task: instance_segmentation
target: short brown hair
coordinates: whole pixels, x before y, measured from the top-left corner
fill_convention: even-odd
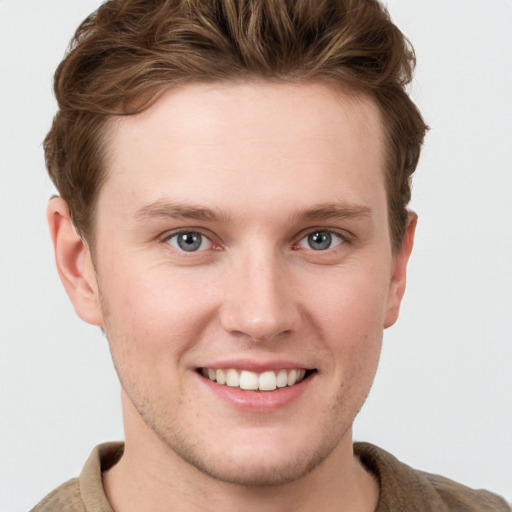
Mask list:
[[[96,200],[106,176],[104,157],[105,126],[112,116],[137,114],[155,102],[161,94],[173,86],[195,82],[213,82],[253,79],[289,81],[324,80],[351,91],[368,95],[379,105],[386,137],[387,161],[386,182],[392,244],[395,250],[401,245],[407,221],[407,205],[410,200],[410,178],[416,167],[427,128],[417,108],[406,93],[405,87],[411,81],[415,60],[414,51],[406,38],[392,22],[385,8],[376,0],[108,0],[80,25],[71,43],[69,52],[56,71],[54,87],[59,109],[44,143],[48,171],[61,196],[67,201],[77,231],[87,237],[91,234]]]

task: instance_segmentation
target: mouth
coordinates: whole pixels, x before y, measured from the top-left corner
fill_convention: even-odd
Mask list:
[[[219,369],[205,368],[199,368],[197,371],[204,377],[220,385],[247,391],[260,391],[271,392],[281,388],[291,387],[301,382],[311,376],[316,370],[305,369],[303,368],[271,370],[260,372],[255,372],[247,370],[241,370],[234,368]]]

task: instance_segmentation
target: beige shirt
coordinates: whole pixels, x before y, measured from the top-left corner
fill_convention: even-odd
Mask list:
[[[474,490],[443,477],[415,470],[402,463],[390,454],[375,446],[367,443],[354,443],[354,451],[368,470],[375,475],[380,484],[380,496],[376,512],[449,512],[511,512],[512,510],[502,498],[485,490]],[[124,445],[120,443],[108,443],[100,445],[93,450],[79,477],[68,481],[53,491],[38,504],[31,512],[113,512],[104,491],[102,481],[102,472],[113,466],[122,456]]]

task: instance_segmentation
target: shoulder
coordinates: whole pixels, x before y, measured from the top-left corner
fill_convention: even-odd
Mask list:
[[[123,443],[115,442],[99,445],[93,450],[86,462],[78,478],[72,479],[63,484],[49,494],[30,511],[33,512],[91,512],[95,511],[112,512],[103,488],[102,477],[102,472],[107,470],[117,463],[122,455],[124,448]]]
[[[66,482],[54,490],[39,502],[30,512],[87,512],[80,495],[80,488],[78,479],[74,478]]]
[[[456,512],[462,511],[469,512],[511,512],[512,510],[503,498],[488,491],[472,489],[447,478],[417,470],[401,462],[388,452],[368,443],[355,443],[354,452],[368,471],[378,479],[380,486],[380,497],[377,512],[385,512],[393,510],[409,511]]]
[[[449,510],[460,511],[458,510],[476,511],[509,512],[512,510],[502,497],[483,489],[476,490],[439,475],[418,471],[418,476],[428,482],[447,506]]]

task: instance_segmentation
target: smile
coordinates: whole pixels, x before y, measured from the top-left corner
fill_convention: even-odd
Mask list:
[[[277,389],[295,385],[303,380],[310,372],[305,369],[283,369],[276,371],[271,370],[258,373],[246,370],[240,370],[232,368],[228,369],[215,369],[201,368],[200,373],[210,380],[219,384],[243,390],[262,391],[273,391]]]

